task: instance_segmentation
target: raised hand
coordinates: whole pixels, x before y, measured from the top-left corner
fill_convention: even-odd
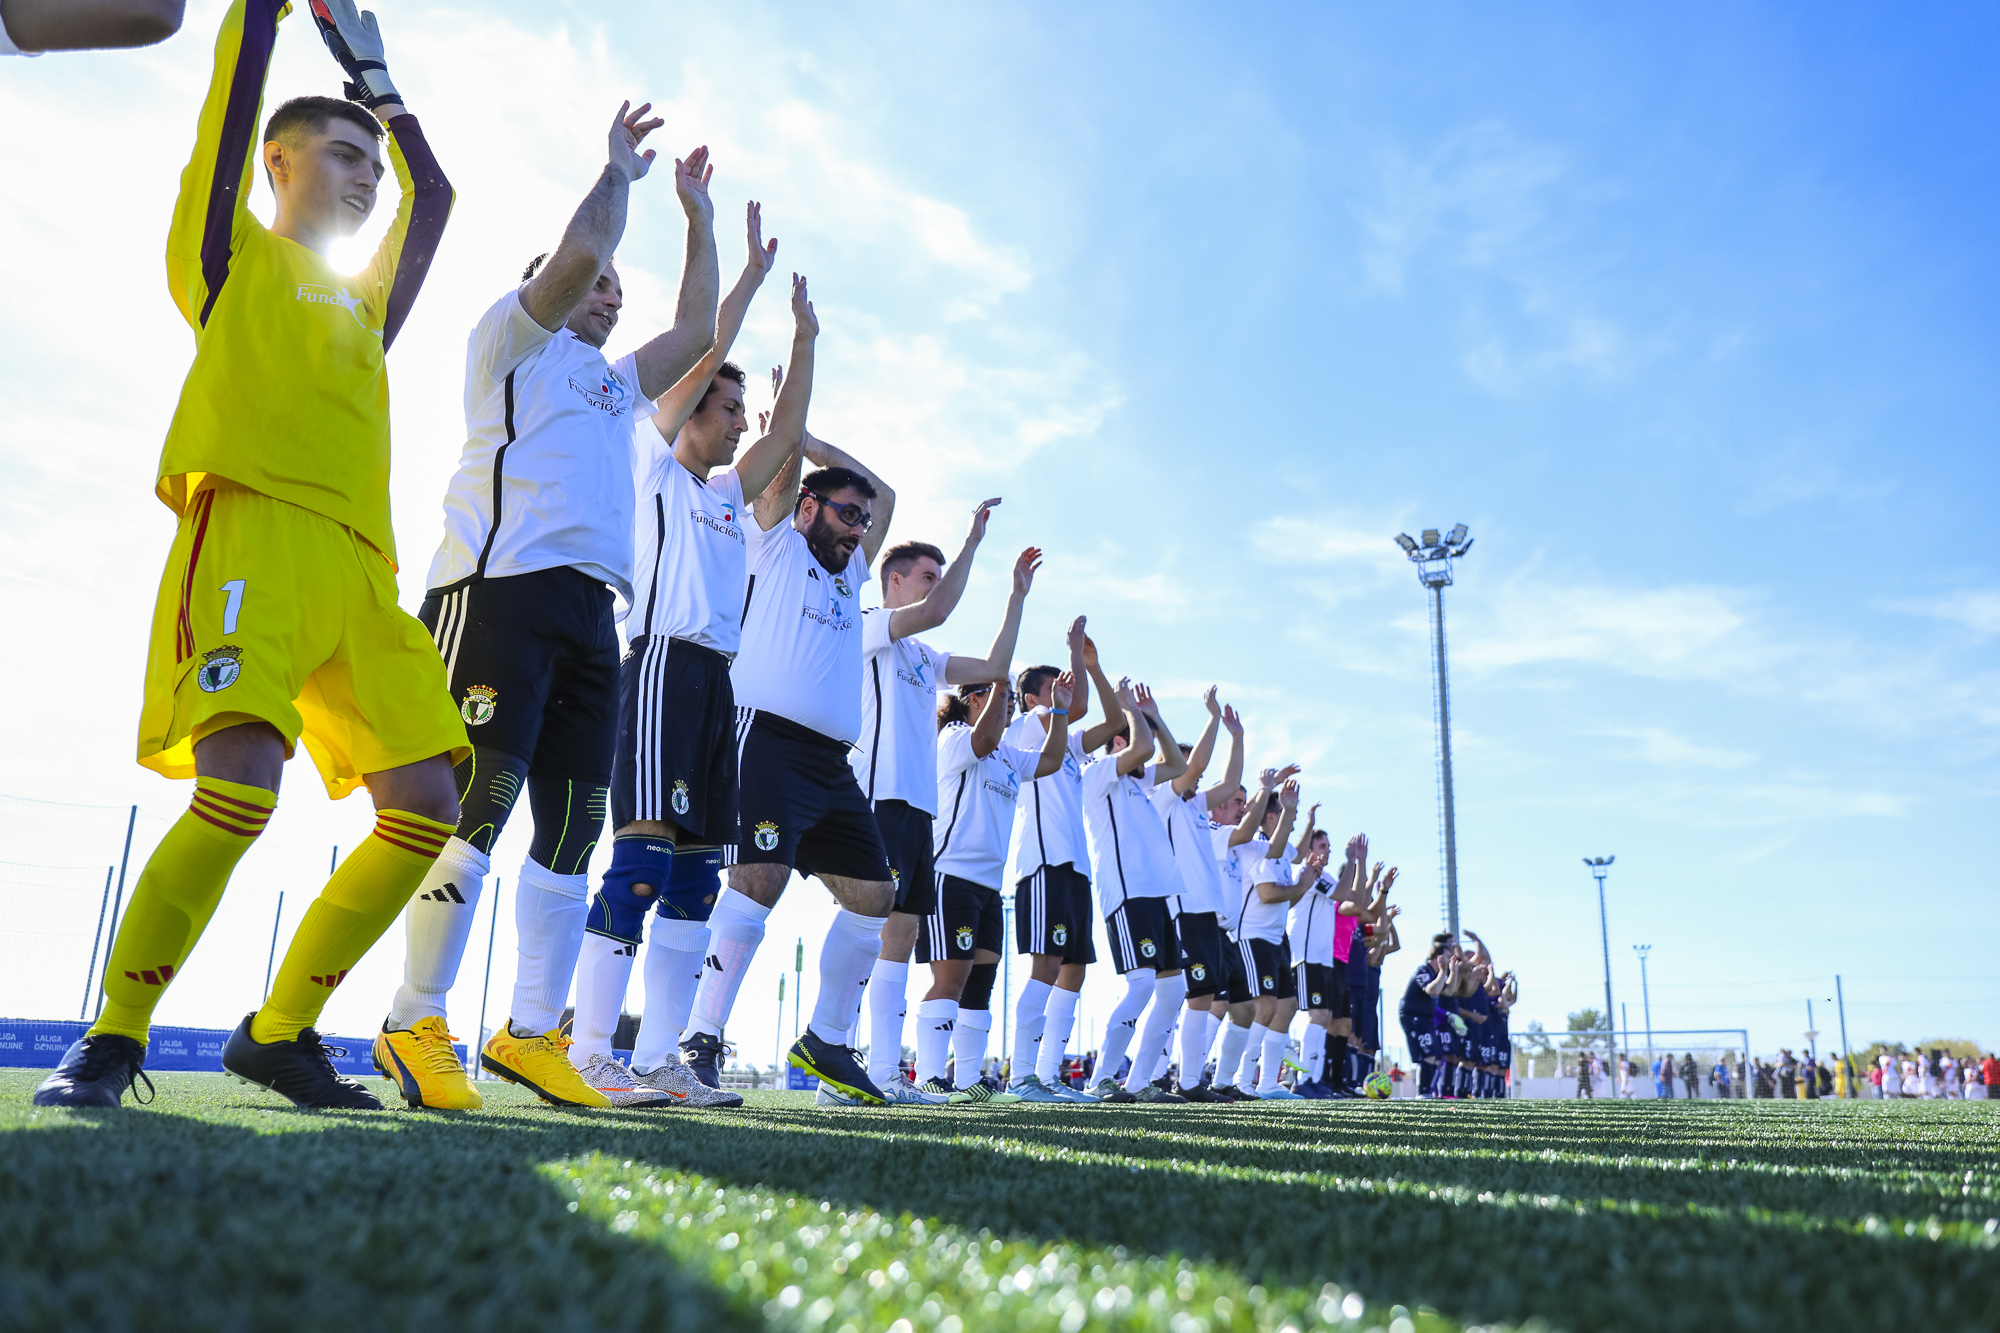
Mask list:
[[[685,160],[676,159],[676,193],[689,219],[703,222],[712,222],[713,206],[708,187],[714,171],[708,160],[708,148],[704,145],[692,151]]]
[[[1218,686],[1212,685],[1204,693],[1202,697],[1204,705],[1211,716],[1218,719],[1222,718],[1222,710],[1217,699]]]
[[[661,118],[645,120],[644,115],[651,110],[651,103],[642,104],[634,111],[628,101],[622,104],[608,135],[608,166],[623,173],[628,182],[639,180],[645,176],[656,156],[655,150],[640,151],[640,146],[646,136],[665,123]],[[705,158],[705,149],[700,151]]]
[[[1297,782],[1287,779],[1279,791],[1280,801],[1283,808],[1289,811],[1295,811],[1301,795]]]
[[[354,0],[312,0],[311,9],[316,26],[329,50],[350,78],[343,88],[348,99],[378,111],[385,107],[401,105],[401,98],[388,75],[385,50],[374,12],[357,10]]]
[[[1083,664],[1088,671],[1098,669],[1099,665],[1098,651],[1094,642],[1089,636],[1085,635],[1082,648]]]
[[[757,414],[758,418],[758,429],[760,437],[768,433],[768,426],[771,413],[767,411],[761,411]]]
[[[1303,873],[1299,878],[1306,879],[1316,878],[1323,870],[1327,862],[1327,857],[1325,853],[1315,851],[1308,856],[1304,864]]]
[[[756,271],[760,280],[772,269],[778,248],[778,241],[775,237],[765,242],[762,235],[761,206],[758,201],[750,201],[746,208],[746,233],[748,256],[746,263],[746,271]]]
[[[1066,714],[1069,708],[1076,679],[1071,672],[1063,672],[1057,676],[1051,690],[1052,705]]]
[[[1114,698],[1122,708],[1135,710],[1135,701],[1129,678],[1122,676],[1113,691]]]
[[[1289,779],[1302,771],[1301,766],[1296,764],[1290,764],[1277,771],[1280,781]]]
[[[1039,548],[1030,547],[1024,550],[1015,563],[1013,573],[1013,590],[1018,595],[1025,596],[1031,589],[1035,575],[1039,568],[1043,553]]]
[[[1386,897],[1393,885],[1399,872],[1399,868],[1393,866],[1388,869],[1379,889],[1380,894]]]
[[[1066,642],[1073,657],[1081,654],[1082,648],[1087,639],[1085,629],[1087,617],[1079,615],[1072,623],[1066,635]]]
[[[991,510],[1002,502],[999,497],[993,497],[981,502],[974,510],[967,542],[975,544],[983,540]]]
[[[1316,826],[1317,815],[1322,803],[1316,802],[1309,807],[1308,814],[1308,823]]]
[[[806,278],[794,272],[792,279],[791,307],[794,315],[796,332],[813,337],[818,335],[820,328],[814,309],[810,301]],[[774,391],[779,382],[777,374],[774,370]]]
[[[1232,738],[1241,739],[1244,733],[1244,726],[1239,714],[1230,706],[1224,705],[1221,714],[1222,726],[1228,731]]]
[[[1368,856],[1369,842],[1366,832],[1356,835],[1350,845],[1354,850],[1357,861],[1365,864]]]
[[[1135,684],[1133,692],[1135,702],[1140,712],[1150,718],[1157,716],[1156,708],[1153,694],[1144,682]]]
[[[784,367],[780,365],[772,368],[770,375],[773,396],[775,400],[782,388],[784,376]]]
[[[1278,769],[1273,768],[1267,768],[1259,772],[1259,783],[1261,791],[1268,792],[1274,790],[1280,785],[1281,779]]]

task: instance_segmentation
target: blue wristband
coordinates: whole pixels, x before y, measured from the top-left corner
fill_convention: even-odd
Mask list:
[[[1068,711],[1065,709],[1058,709],[1053,707],[1048,710],[1053,715],[1068,716]]]

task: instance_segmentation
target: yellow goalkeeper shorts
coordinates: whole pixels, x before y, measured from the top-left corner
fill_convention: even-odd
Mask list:
[[[173,778],[194,777],[193,745],[200,738],[231,725],[261,719],[286,739],[288,758],[301,738],[335,800],[355,790],[367,775],[444,754],[455,764],[472,752],[437,649],[422,625],[398,605],[394,571],[385,556],[349,528],[311,511],[230,483],[201,491],[183,514],[164,573],[152,623],[138,751],[139,763]]]

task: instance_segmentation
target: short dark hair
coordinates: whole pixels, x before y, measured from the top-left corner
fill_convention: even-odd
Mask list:
[[[743,370],[732,362],[724,361],[716,368],[715,377],[727,378],[737,384],[739,388],[747,388],[747,376]],[[701,397],[694,410],[697,414],[703,409],[714,391],[714,376],[705,388]]]
[[[1431,944],[1430,956],[1435,957],[1446,949],[1455,946],[1457,942],[1456,937],[1449,932],[1441,932],[1433,937]]]
[[[521,282],[525,283],[533,279],[546,260],[550,258],[550,252],[543,252],[532,259],[525,267],[522,273]]]
[[[1060,668],[1047,665],[1039,665],[1023,669],[1018,678],[1018,691],[1023,695],[1032,694],[1041,695],[1047,682],[1061,674]]]
[[[921,558],[928,558],[936,562],[941,572],[945,564],[944,554],[940,548],[925,542],[909,541],[894,546],[881,557],[878,567],[880,575],[885,579],[891,574],[904,574]]]
[[[365,131],[373,142],[379,142],[384,136],[383,126],[367,110],[352,102],[324,96],[310,95],[292,98],[281,104],[266,121],[263,142],[279,141],[295,146],[302,134],[321,133],[332,119],[344,120]]]
[[[858,490],[864,498],[873,499],[878,495],[871,482],[859,473],[846,467],[836,466],[816,470],[803,478],[801,493],[795,501],[795,512],[809,493],[816,498],[844,489]]]

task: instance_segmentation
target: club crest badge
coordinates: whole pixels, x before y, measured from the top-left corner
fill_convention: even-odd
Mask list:
[[[497,705],[497,691],[490,686],[477,685],[468,687],[460,709],[462,719],[468,726],[478,726],[490,721],[495,713]]]
[[[1309,1007],[1314,1008],[1319,1008],[1324,1007],[1323,999],[1321,994],[1317,992],[1313,992],[1310,996],[1310,1002]]]
[[[974,945],[974,932],[969,926],[959,926],[955,932],[956,947],[961,951],[970,951]]]
[[[1270,975],[1266,975],[1261,978],[1261,985],[1266,992],[1271,992],[1275,990],[1275,984],[1273,979]]]
[[[772,821],[762,821],[756,825],[753,834],[753,841],[760,850],[768,852],[776,849],[779,843],[779,832],[777,824]]]
[[[847,581],[843,575],[837,575],[832,578],[833,587],[841,597],[852,597],[853,594]]]
[[[1061,948],[1066,946],[1068,937],[1068,926],[1058,924],[1051,930],[1051,941],[1056,947]]]
[[[678,815],[684,815],[688,813],[690,806],[690,793],[687,783],[681,780],[675,780],[671,797],[671,805],[674,812]]]
[[[241,674],[242,649],[233,645],[226,645],[205,653],[197,670],[197,684],[203,692],[213,693],[223,690],[234,684]]]
[[[1157,950],[1155,942],[1149,938],[1139,940],[1139,952],[1142,957],[1149,959],[1155,957]]]
[[[1194,963],[1189,969],[1191,978],[1198,983],[1205,981],[1206,974],[1205,965],[1198,963]]]

